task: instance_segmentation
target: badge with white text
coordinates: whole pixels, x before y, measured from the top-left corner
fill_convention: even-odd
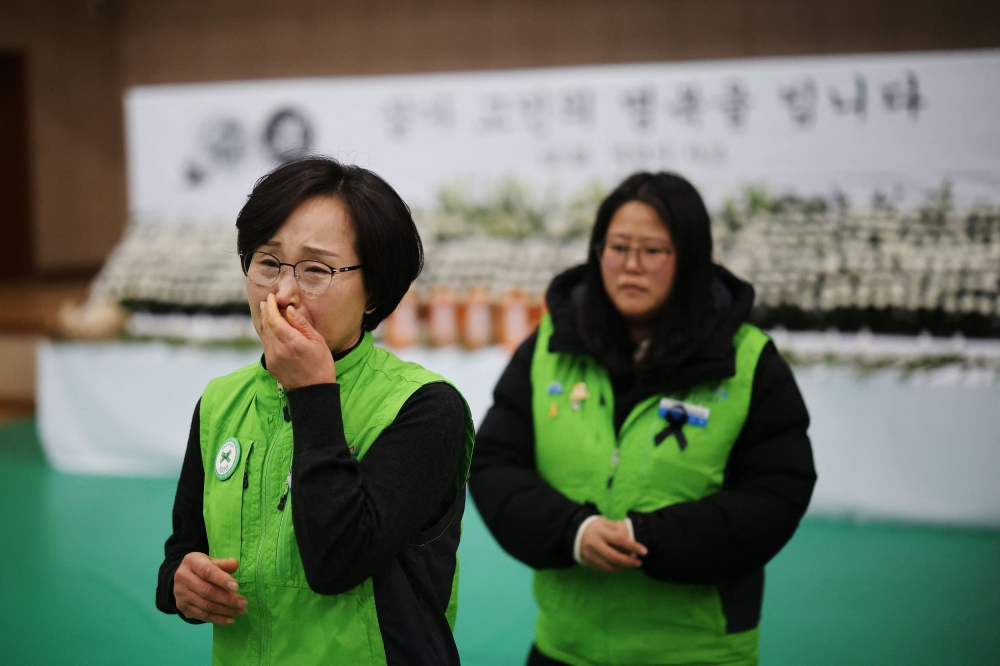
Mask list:
[[[240,460],[241,452],[241,448],[237,439],[232,437],[224,441],[218,452],[215,462],[215,472],[218,479],[223,481],[228,479],[232,476],[236,469]]]
[[[668,418],[668,416],[676,416],[683,413],[685,417],[683,421],[687,424],[703,428],[707,426],[708,421],[710,414],[710,410],[704,406],[688,403],[667,398],[662,398],[659,405],[658,414],[660,418]]]

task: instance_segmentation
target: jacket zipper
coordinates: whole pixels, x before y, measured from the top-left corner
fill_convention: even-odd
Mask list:
[[[287,575],[290,567],[290,556],[289,549],[286,544],[286,535],[288,516],[291,511],[285,511],[286,503],[290,494],[291,486],[291,466],[290,464],[286,482],[286,488],[279,501],[277,509],[281,514],[279,525],[277,540],[276,557],[276,573],[277,577],[282,578]]]
[[[261,570],[266,538],[267,512],[267,475],[277,439],[281,430],[281,425],[279,422],[275,427],[268,444],[262,468],[261,491],[261,531],[255,565],[255,578],[259,581],[263,579]],[[267,637],[269,629],[266,628],[267,622],[265,621],[260,638],[260,655],[266,654],[269,641]],[[255,593],[257,608],[265,608],[262,592],[264,585],[255,585]],[[277,390],[279,403],[284,403],[284,388],[278,383]]]
[[[244,468],[243,483],[242,487],[244,491],[248,489],[249,485],[249,477],[248,475],[250,459],[251,459],[253,448],[252,442],[248,451],[246,458],[244,462]]]
[[[606,490],[608,494],[608,510],[611,515],[614,511],[615,497],[612,488],[620,461],[621,452],[620,443],[616,439],[615,447],[612,454],[610,462],[610,471],[606,485]]]
[[[289,567],[287,561],[290,556],[285,546],[288,512],[284,511],[291,489],[291,463],[290,463],[284,491],[280,497],[277,506],[277,511],[281,512],[278,528],[275,558],[276,576],[283,579],[287,574]],[[282,415],[284,422],[291,422],[291,417],[289,407],[285,401],[285,395],[283,387],[279,383],[278,391],[282,409]]]
[[[606,485],[606,489],[608,501],[608,511],[613,516],[615,512],[616,498],[617,493],[613,490],[613,485],[620,465],[622,440],[621,439],[621,433],[625,432],[628,428],[639,417],[634,407],[633,410],[627,417],[619,430],[615,434],[615,446],[610,461],[610,470]]]

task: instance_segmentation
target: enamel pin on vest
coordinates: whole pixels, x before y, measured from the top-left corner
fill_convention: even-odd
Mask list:
[[[575,384],[570,394],[571,406],[574,411],[579,411],[583,400],[585,400],[590,397],[586,387],[586,382],[580,382]]]
[[[241,448],[237,438],[231,437],[224,441],[217,454],[215,462],[215,473],[218,479],[224,481],[230,478],[236,470],[241,456]]]
[[[547,394],[551,396],[557,396],[563,394],[563,385],[558,381],[552,381],[547,388]],[[558,416],[558,402],[552,401],[548,414],[549,418],[554,418]]]

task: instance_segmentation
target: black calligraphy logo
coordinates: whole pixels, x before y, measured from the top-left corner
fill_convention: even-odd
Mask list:
[[[814,80],[809,76],[801,81],[779,89],[779,96],[786,106],[794,123],[801,129],[809,128],[814,124],[816,117],[816,110],[818,99],[817,87]]]
[[[523,95],[520,101],[520,110],[525,125],[531,133],[538,135],[544,134],[547,129],[552,110],[550,95],[546,92],[536,92]]]
[[[586,145],[557,145],[548,147],[540,153],[541,160],[546,166],[551,168],[564,166],[581,167],[586,167],[591,161],[591,151]]]
[[[409,98],[400,97],[391,100],[382,107],[383,116],[386,122],[388,132],[393,138],[401,139],[408,135],[413,128],[415,120],[415,104]]]
[[[919,80],[911,70],[907,75],[905,81],[896,81],[884,84],[882,88],[882,99],[886,111],[893,112],[905,110],[913,121],[918,120],[919,112],[926,105],[919,89]]]
[[[752,103],[752,99],[744,84],[739,79],[726,84],[719,106],[728,125],[735,129],[739,129],[743,127],[747,120]]]
[[[478,127],[483,133],[504,133],[510,131],[513,127],[513,105],[510,99],[505,95],[494,93],[482,98],[483,110],[479,118]]]
[[[596,114],[596,102],[594,93],[586,88],[563,92],[560,96],[559,113],[561,121],[568,125],[591,125],[595,122]]]
[[[183,168],[183,178],[190,187],[200,186],[213,171],[229,170],[238,166],[246,154],[248,133],[244,126],[238,119],[231,117],[219,117],[208,119],[201,123],[197,136],[197,157],[189,157]]]
[[[831,88],[829,94],[831,103],[834,110],[838,115],[855,115],[863,121],[867,118],[868,89],[866,80],[861,74],[856,74],[854,78],[854,93],[853,97],[848,97],[844,96],[835,88]]]
[[[453,100],[450,95],[443,94],[424,100],[416,101],[408,97],[401,97],[393,98],[383,105],[381,109],[388,134],[397,139],[402,139],[411,134],[420,127],[430,127],[438,129],[451,129],[455,124],[455,112]]]
[[[203,148],[212,163],[224,168],[230,168],[241,162],[246,150],[246,133],[241,123],[233,118],[220,118],[207,122],[201,129],[201,140]]]
[[[703,103],[701,94],[699,88],[693,84],[687,84],[678,90],[677,96],[669,108],[668,111],[672,116],[678,118],[683,122],[689,125],[700,125],[701,121]]]
[[[432,126],[441,129],[450,129],[454,127],[456,114],[452,97],[446,94],[442,94],[432,98],[422,106],[420,115]]]
[[[262,139],[264,147],[276,161],[284,163],[306,155],[312,148],[314,131],[311,121],[300,111],[294,108],[286,107],[273,113],[265,126]]]
[[[629,91],[623,95],[622,102],[629,116],[630,125],[637,131],[647,131],[654,128],[656,112],[656,91],[649,87],[644,87]]]
[[[656,91],[648,86],[627,91],[622,97],[622,103],[629,117],[629,123],[633,129],[643,132],[651,130],[656,123]]]
[[[189,187],[195,187],[202,184],[208,175],[207,170],[199,163],[193,160],[189,160],[183,167],[183,176]]]

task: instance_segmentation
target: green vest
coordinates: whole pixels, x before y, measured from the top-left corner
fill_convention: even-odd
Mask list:
[[[548,348],[553,326],[548,314],[540,325],[531,368],[533,414],[537,467],[544,480],[575,502],[595,504],[602,515],[616,521],[626,518],[629,511],[649,512],[680,502],[701,499],[721,489],[726,462],[747,416],[756,364],[769,337],[753,326],[743,325],[735,335],[736,375],[722,381],[694,387],[680,395],[654,395],[635,406],[616,435],[614,424],[614,394],[606,369],[590,356],[550,352]],[[535,639],[541,652],[574,666],[680,664],[756,664],[758,630],[727,634],[719,593],[715,585],[680,585],[658,581],[634,569],[608,575],[581,566],[536,571],[533,588],[539,608]],[[674,423],[681,423],[679,408],[689,412],[680,437],[671,433],[666,411]]]
[[[257,362],[210,383],[203,394],[200,411],[202,463],[205,470],[204,515],[211,557],[238,558],[240,565],[234,575],[248,601],[248,614],[237,617],[233,625],[214,627],[213,664],[260,664],[300,666],[304,664],[386,664],[386,658],[379,628],[371,578],[343,595],[320,595],[309,589],[295,539],[290,493],[282,510],[277,509],[280,497],[286,492],[293,450],[292,425],[282,417],[288,401],[272,376]],[[340,391],[345,437],[352,454],[360,461],[386,427],[392,423],[402,405],[420,386],[447,380],[413,363],[405,363],[388,351],[373,346],[370,333],[365,333],[360,345],[335,364]],[[239,463],[228,478],[220,479],[216,473],[216,456],[228,438],[236,438],[240,447]],[[465,450],[455,482],[456,495],[463,490],[471,459],[475,428],[466,404]],[[457,607],[457,566],[447,618],[453,628]]]

